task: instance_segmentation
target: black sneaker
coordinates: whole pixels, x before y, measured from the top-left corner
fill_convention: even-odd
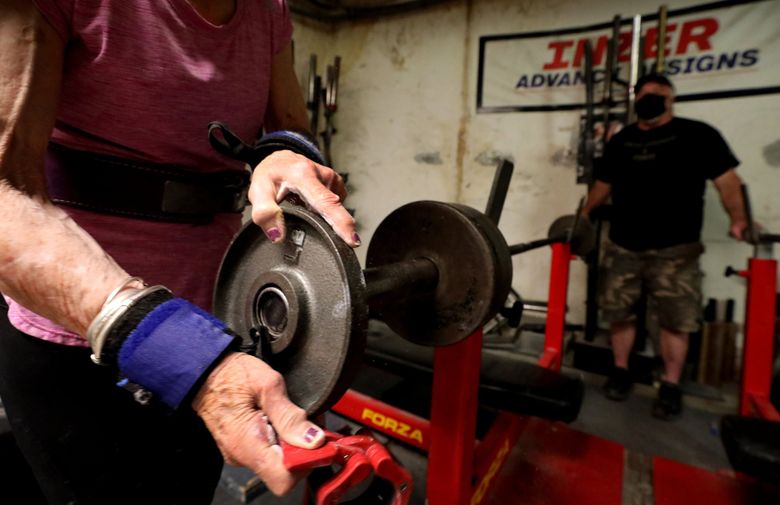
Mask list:
[[[662,382],[658,392],[657,399],[654,401],[652,413],[654,417],[665,420],[672,420],[679,417],[682,411],[682,392],[678,385],[667,382]]]
[[[633,382],[629,372],[626,368],[615,367],[603,387],[607,398],[616,401],[623,401],[627,399],[633,388]]]

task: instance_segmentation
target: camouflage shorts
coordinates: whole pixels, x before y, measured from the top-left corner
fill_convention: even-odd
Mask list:
[[[701,243],[692,243],[661,249],[636,252],[625,249],[613,243],[607,243],[601,267],[600,297],[599,302],[603,318],[610,323],[635,320],[635,312],[643,287],[648,295],[648,307],[655,312],[661,327],[675,332],[688,333],[698,330],[702,314],[701,273],[698,259],[705,249]]]

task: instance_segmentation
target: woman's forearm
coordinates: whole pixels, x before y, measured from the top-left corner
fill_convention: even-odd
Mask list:
[[[0,47],[4,48],[0,62],[0,290],[27,308],[81,335],[98,311],[108,293],[128,275],[60,209],[51,204],[46,197],[44,173],[44,155],[56,115],[62,71],[64,43],[29,1],[10,0],[0,3]]]
[[[0,279],[0,290],[25,307],[83,336],[87,327],[99,310],[108,293],[127,277],[127,273],[112,260],[87,233],[77,226],[66,213],[52,204],[27,195],[13,188],[6,182],[0,181]]]

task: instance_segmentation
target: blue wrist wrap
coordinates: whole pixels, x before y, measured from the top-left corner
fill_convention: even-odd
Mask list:
[[[272,152],[279,150],[287,149],[302,155],[321,165],[326,165],[326,160],[316,144],[308,139],[303,135],[292,131],[282,130],[265,134],[256,142],[256,148],[262,149],[266,156]]]
[[[130,334],[121,346],[118,359],[119,369],[123,376],[147,389],[170,407],[177,408],[203,376],[236,338],[225,332],[226,324],[183,299],[175,298],[159,305],[146,316]]]
[[[322,165],[326,165],[327,161],[314,140],[300,133],[293,131],[283,130],[267,133],[251,145],[246,143],[224,124],[214,121],[209,124],[209,142],[216,151],[231,158],[240,160],[250,165],[253,170],[265,157],[276,151],[283,150],[290,150]]]

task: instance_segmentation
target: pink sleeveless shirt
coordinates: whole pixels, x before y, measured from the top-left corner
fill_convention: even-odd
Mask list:
[[[272,57],[289,43],[293,32],[286,0],[238,0],[235,15],[226,25],[216,26],[202,18],[186,0],[35,0],[38,8],[66,43],[65,64],[60,107],[51,140],[72,148],[149,161],[177,164],[201,171],[214,171],[243,166],[216,153],[208,144],[207,125],[212,120],[222,121],[247,141],[253,140],[261,129],[267,105]],[[213,287],[222,255],[240,225],[240,214],[221,214],[207,225],[172,224],[105,215],[63,207],[129,274],[143,277],[149,284],[166,284],[174,293],[210,310]],[[10,322],[22,332],[47,340],[68,345],[87,346],[86,341],[8,299]]]

